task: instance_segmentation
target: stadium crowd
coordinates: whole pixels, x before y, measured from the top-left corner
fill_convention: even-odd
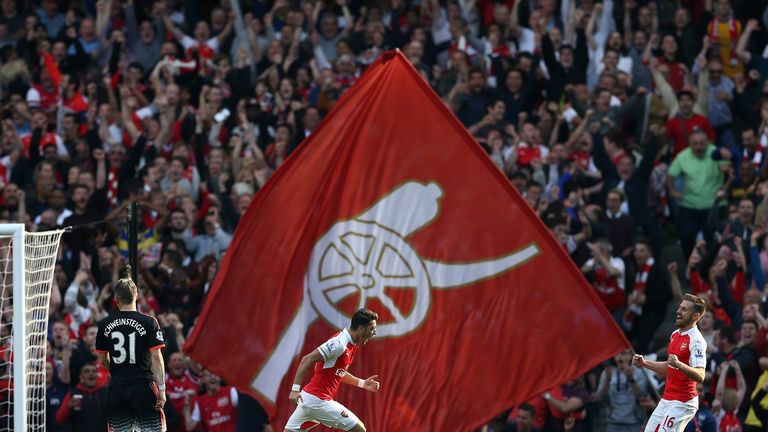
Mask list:
[[[126,209],[131,202],[140,202],[140,311],[157,316],[167,340],[168,418],[171,431],[271,431],[259,402],[231,388],[183,354],[182,349],[239,220],[255,194],[381,52],[399,47],[536,211],[588,279],[638,352],[664,358],[670,330],[662,325],[686,290],[705,298],[710,306],[699,326],[708,343],[707,378],[700,390],[701,407],[689,431],[765,431],[768,427],[768,324],[764,291],[768,273],[768,48],[768,2],[761,0],[392,0],[388,1],[326,0],[227,1],[132,0],[32,1],[0,0],[0,95],[2,115],[0,154],[0,220],[25,222],[31,231],[78,225],[63,238],[51,300],[47,376],[47,431],[105,431],[106,370],[94,360],[96,325],[113,307],[110,285],[128,257]],[[582,377],[501,414],[483,429],[490,431],[639,431],[658,401],[664,383],[631,365],[626,351]]]

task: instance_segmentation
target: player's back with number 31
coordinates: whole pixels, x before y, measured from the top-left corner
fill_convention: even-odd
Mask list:
[[[111,377],[109,392],[109,402],[108,415],[110,431],[122,432],[134,430],[160,432],[165,430],[163,407],[165,400],[164,366],[160,349],[165,346],[162,332],[156,319],[136,311],[137,290],[133,281],[126,275],[115,283],[114,290],[119,310],[100,322],[96,343],[96,350],[108,358]]]

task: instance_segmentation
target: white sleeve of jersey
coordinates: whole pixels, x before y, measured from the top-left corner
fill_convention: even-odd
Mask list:
[[[706,342],[701,334],[696,334],[696,336],[691,339],[690,354],[689,365],[694,368],[706,366],[706,360],[705,356],[707,347],[707,343]]]
[[[233,406],[237,407],[238,405],[238,400],[239,402],[237,390],[233,387],[231,387],[230,390],[230,398],[232,402]]]
[[[346,348],[344,344],[340,336],[340,335],[329,340],[317,348],[323,358],[324,362],[328,362],[334,360],[343,354]]]

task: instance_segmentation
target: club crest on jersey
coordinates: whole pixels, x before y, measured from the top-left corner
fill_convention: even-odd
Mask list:
[[[684,350],[686,348],[687,344],[686,342],[683,342],[680,347],[681,350]]]
[[[342,369],[337,369],[335,373],[335,375],[339,376],[340,377],[344,377],[346,374],[346,370]]]

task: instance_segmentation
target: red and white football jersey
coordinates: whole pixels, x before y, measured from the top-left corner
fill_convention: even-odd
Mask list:
[[[179,378],[175,377],[169,374],[166,379],[166,394],[171,403],[176,411],[183,417],[183,411],[185,396],[185,392],[191,392],[196,396],[199,390],[198,386],[186,375],[183,375]],[[185,428],[180,426],[177,431],[187,430]],[[194,399],[192,405],[194,407]]]
[[[198,397],[197,402],[191,415],[193,421],[201,423],[202,429],[206,432],[236,432],[237,416],[238,395],[234,387],[228,386],[222,386],[216,394],[212,395],[206,393]]]
[[[705,356],[707,344],[697,327],[694,327],[682,333],[678,329],[672,333],[668,347],[668,353],[676,355],[681,362],[694,368],[701,367],[705,367],[706,360]],[[697,398],[696,382],[688,377],[680,370],[668,366],[668,374],[663,399],[684,402],[688,402]]]
[[[308,393],[313,395],[322,400],[332,400],[335,396],[346,372],[353,359],[356,346],[351,336],[346,328],[320,346],[318,350],[323,358],[323,362],[316,363],[313,377],[303,390]]]

